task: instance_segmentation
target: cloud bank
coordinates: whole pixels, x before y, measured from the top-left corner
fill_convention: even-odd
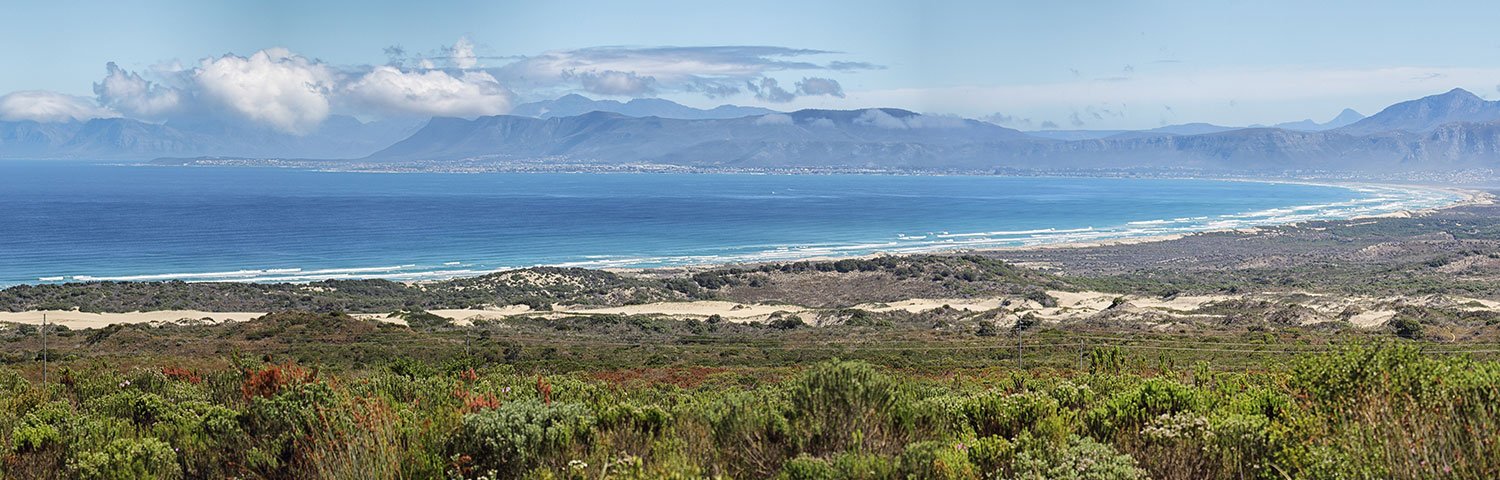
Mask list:
[[[340,67],[302,56],[284,48],[270,48],[245,56],[230,54],[202,59],[194,67],[151,73],[164,78],[162,82],[150,82],[141,73],[129,71],[112,62],[107,64],[105,77],[93,85],[97,103],[58,94],[46,96],[33,92],[11,99],[12,116],[42,118],[92,118],[121,115],[152,121],[181,119],[240,122],[294,135],[309,134],[338,109],[347,114],[384,117],[439,116],[468,117],[508,113],[513,104],[513,93],[487,72],[475,69],[402,68],[397,66]],[[478,64],[472,44],[463,38],[450,49],[453,64],[472,67]]]
[[[324,64],[296,55],[285,49],[274,48],[260,51],[248,57],[225,55],[216,59],[204,59],[194,76],[203,98],[227,109],[245,120],[266,125],[285,133],[302,134],[310,132],[328,116],[330,111],[329,93],[340,81],[333,69]]]
[[[380,113],[389,116],[402,116],[409,115],[466,117],[507,113],[512,105],[512,94],[486,72],[465,72],[456,77],[442,71],[403,71],[394,67],[383,66],[376,68],[347,85],[342,91],[350,102],[360,110]]]
[[[575,89],[602,95],[637,97],[667,92],[692,92],[715,98],[737,95],[747,90],[764,102],[781,103],[805,95],[844,96],[841,85],[831,78],[805,77],[795,85],[795,90],[785,89],[771,75],[792,71],[855,72],[882,68],[869,63],[843,61],[819,62],[812,59],[838,53],[829,51],[766,46],[639,47],[614,46],[552,51],[516,59],[505,65],[491,70],[500,81],[515,88],[531,90],[562,90]]]
[[[439,47],[425,54],[414,54],[400,46],[386,47],[384,65],[335,65],[282,48],[269,48],[244,55],[230,54],[132,71],[111,61],[105,65],[105,76],[92,84],[93,99],[42,91],[15,92],[0,98],[0,120],[67,121],[122,116],[155,122],[183,121],[244,124],[295,135],[311,134],[332,114],[346,114],[368,118],[448,116],[469,117],[508,113],[518,99],[517,90],[538,98],[553,98],[565,93],[581,92],[601,96],[638,98],[670,93],[692,93],[715,99],[745,95],[765,103],[787,103],[802,97],[846,97],[840,81],[824,76],[802,76],[787,88],[774,76],[790,72],[851,72],[882,68],[862,62],[815,60],[838,52],[767,46],[649,47],[602,47],[552,51],[530,56],[512,57],[484,55],[485,47],[464,36],[451,45]]]
[[[93,84],[93,89],[101,106],[129,116],[147,119],[160,119],[179,110],[184,100],[182,90],[149,82],[138,74],[124,70],[112,61],[106,64],[107,74],[103,80]]]
[[[118,117],[118,114],[96,104],[92,99],[47,91],[29,90],[13,92],[0,97],[0,121],[66,122],[71,121],[84,121],[96,118]]]

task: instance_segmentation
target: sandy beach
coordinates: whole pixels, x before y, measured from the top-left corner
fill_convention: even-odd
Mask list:
[[[1231,298],[1223,295],[1164,299],[1091,292],[1050,291],[1059,303],[1054,307],[1045,307],[1020,298],[916,298],[893,302],[856,305],[861,309],[878,312],[901,310],[916,313],[943,307],[977,312],[994,310],[1009,302],[1010,320],[1029,312],[1045,320],[1056,321],[1080,318],[1106,310],[1118,298],[1122,298],[1128,307],[1161,312],[1185,312]],[[816,309],[796,305],[739,303],[726,301],[687,301],[654,303],[613,307],[594,307],[554,305],[551,311],[534,311],[524,305],[493,306],[479,309],[437,309],[430,312],[464,325],[477,320],[496,320],[519,315],[554,317],[566,315],[656,315],[702,319],[714,316],[733,322],[762,322],[777,314],[816,314]],[[59,310],[17,312],[0,312],[0,323],[41,324],[45,313],[48,322],[74,329],[101,328],[113,324],[170,323],[182,324],[247,321],[266,314],[262,312],[215,312],[192,310],[172,310],[119,313],[93,313]],[[946,253],[1072,249],[1169,241],[1204,232],[1107,239],[1040,245],[947,251]],[[1443,207],[1421,211],[1405,211],[1352,219],[1412,216],[1447,208],[1494,203],[1496,198],[1487,192],[1447,187],[1420,187],[1439,189],[1464,196],[1462,200]],[[631,274],[668,275],[707,270],[722,265],[704,265],[670,268],[644,269],[618,268],[605,270]],[[1388,311],[1364,311],[1347,320],[1359,327],[1372,328],[1383,324],[1394,315]],[[1328,302],[1323,310],[1331,313],[1351,305],[1382,300],[1374,298],[1347,298]],[[384,313],[359,313],[355,317],[393,323],[405,323]],[[890,253],[802,259],[810,261],[822,261],[849,258],[869,258]],[[1221,229],[1252,235],[1261,231],[1256,228]]]

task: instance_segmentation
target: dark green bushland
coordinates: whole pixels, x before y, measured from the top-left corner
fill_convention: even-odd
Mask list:
[[[1376,344],[1294,357],[1256,372],[1124,368],[1108,350],[1091,357],[1109,363],[1075,370],[977,370],[940,375],[887,369],[860,362],[828,361],[793,369],[727,368],[687,370],[654,382],[640,371],[539,375],[509,366],[401,364],[328,373],[313,365],[232,359],[227,368],[119,367],[83,362],[68,363],[45,386],[9,366],[0,371],[0,474],[9,478],[523,478],[1045,479],[1222,478],[1496,478],[1499,474],[1500,363],[1426,354],[1411,346]]]

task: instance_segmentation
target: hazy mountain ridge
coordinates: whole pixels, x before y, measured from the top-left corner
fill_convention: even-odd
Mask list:
[[[362,122],[351,117],[335,116],[326,120],[316,131],[304,136],[293,135],[265,129],[220,123],[176,124],[158,124],[123,118],[92,119],[85,122],[39,123],[30,121],[8,122],[0,121],[0,158],[35,158],[138,159],[168,156],[227,156],[305,158],[347,158],[376,151],[417,130],[422,124],[412,120]]]
[[[730,105],[721,105],[711,109],[700,109],[686,106],[668,100],[652,98],[633,99],[626,102],[611,100],[596,100],[575,94],[569,94],[557,99],[534,102],[517,105],[509,115],[543,118],[575,116],[597,111],[615,113],[632,117],[656,117],[678,119],[726,119],[769,114],[778,112],[765,108]]]
[[[411,137],[368,158],[383,161],[454,160],[468,158],[531,158],[559,156],[590,163],[669,163],[699,165],[843,165],[870,154],[878,162],[910,160],[911,152],[932,150],[923,146],[952,147],[974,143],[1028,139],[1018,131],[973,120],[926,116],[899,109],[872,109],[855,111],[813,110],[730,119],[688,120],[652,117],[637,118],[597,111],[580,116],[545,119],[511,116],[481,117],[472,121],[450,118],[435,119]]]
[[[1500,110],[1483,122],[1448,121],[1429,128],[1425,124],[1450,119],[1487,118],[1471,108],[1418,108],[1416,116],[1398,105],[1342,128],[1321,130],[1266,128],[1237,129],[1206,124],[1189,124],[1150,131],[1122,132],[1100,138],[1052,140],[978,121],[924,115],[896,109],[842,111],[810,110],[725,120],[687,120],[631,117],[602,113],[542,120],[508,116],[486,117],[472,121],[452,119],[435,120],[418,134],[368,158],[379,161],[443,161],[465,159],[527,159],[564,158],[571,162],[620,164],[653,163],[701,167],[831,167],[980,170],[998,168],[1192,168],[1230,170],[1443,170],[1494,166],[1500,159]],[[1373,133],[1359,133],[1359,124],[1392,127]],[[1352,120],[1357,113],[1348,110],[1326,125]],[[1439,103],[1453,92],[1413,102]],[[1460,114],[1444,118],[1444,111]]]
[[[1446,93],[1398,103],[1390,106],[1376,114],[1338,129],[1338,131],[1351,134],[1367,134],[1398,130],[1419,133],[1429,132],[1443,125],[1458,122],[1490,122],[1500,120],[1500,101],[1487,101],[1463,89],[1456,88]]]
[[[935,170],[1146,168],[1192,168],[1214,170],[1291,170],[1314,169],[1388,171],[1488,168],[1500,165],[1500,102],[1487,102],[1466,91],[1458,90],[1396,104],[1366,119],[1350,109],[1316,128],[1236,128],[1205,124],[1185,124],[1140,131],[1091,132],[1047,138],[975,120],[921,114],[900,109],[812,110],[721,118],[688,119],[630,115],[594,110],[578,115],[545,117],[550,112],[530,111],[540,116],[500,115],[472,119],[434,118],[421,125],[408,121],[363,123],[350,117],[331,117],[313,134],[298,136],[225,124],[153,124],[118,118],[64,123],[0,122],[0,157],[125,159],[208,156],[255,158],[361,158],[364,163],[418,163],[468,160],[601,165],[660,164],[712,168],[763,168],[836,167]],[[556,100],[569,105],[675,105],[688,111],[706,112],[665,101],[597,102],[577,95]]]
[[[1364,119],[1364,115],[1352,109],[1346,108],[1340,112],[1337,116],[1327,122],[1319,123],[1311,119],[1307,119],[1295,122],[1286,122],[1273,125],[1270,127],[1291,130],[1318,131],[1331,130],[1349,125]]]
[[[1169,135],[1195,135],[1235,130],[1241,128],[1223,126],[1206,123],[1188,123],[1184,124],[1169,125],[1145,130],[1050,130],[1028,131],[1024,133],[1034,137],[1056,140],[1074,141],[1079,140],[1094,140],[1115,137],[1119,138],[1142,137]]]

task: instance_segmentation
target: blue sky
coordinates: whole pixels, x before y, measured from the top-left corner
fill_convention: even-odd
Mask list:
[[[893,107],[987,119],[1019,128],[1140,128],[1199,121],[1233,125],[1330,118],[1347,106],[1370,114],[1393,102],[1462,87],[1488,98],[1500,97],[1500,2],[1226,2],[1222,1],[1132,2],[447,2],[432,6],[414,2],[238,2],[142,1],[138,2],[13,2],[0,17],[0,92],[29,92],[0,103],[0,115],[134,116],[162,122],[179,116],[226,114],[296,132],[335,112],[367,117],[442,114],[465,116],[500,113],[517,103],[572,93],[620,99],[653,95],[697,106],[737,103],[784,109]],[[293,89],[315,84],[315,91],[268,97],[259,81]],[[108,61],[118,64],[118,75],[105,70]]]

